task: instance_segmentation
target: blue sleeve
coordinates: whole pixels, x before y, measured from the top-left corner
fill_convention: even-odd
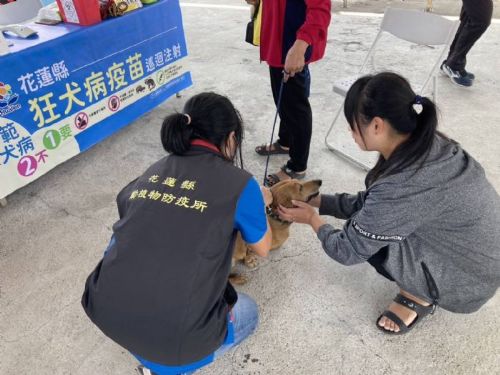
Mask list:
[[[267,222],[263,197],[259,186],[257,182],[254,178],[251,178],[242,192],[238,200],[235,216],[235,229],[239,230],[245,242],[251,244],[259,242],[263,237],[267,231]]]

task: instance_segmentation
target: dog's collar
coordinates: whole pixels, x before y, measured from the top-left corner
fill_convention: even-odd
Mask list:
[[[278,213],[272,210],[272,208],[268,207],[266,207],[266,214],[271,218],[283,224],[292,224],[292,222],[281,219]]]

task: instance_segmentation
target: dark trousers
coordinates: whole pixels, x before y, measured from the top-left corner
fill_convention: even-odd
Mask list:
[[[395,281],[391,274],[387,271],[383,265],[387,259],[389,248],[388,246],[385,246],[376,253],[366,260],[368,263],[375,268],[378,273],[390,281]],[[427,286],[429,291],[429,299],[434,305],[438,305],[440,297],[439,291],[434,279],[431,274],[427,266],[423,261],[420,264],[422,268]]]
[[[391,275],[387,272],[383,266],[388,254],[388,246],[386,246],[381,249],[367,260],[368,263],[374,267],[376,271],[390,281],[394,281],[394,280]]]
[[[460,25],[450,48],[449,54],[446,60],[446,64],[452,69],[462,72],[465,70],[466,62],[466,56],[472,47],[490,25],[493,11],[493,4],[492,0],[463,0],[463,4],[460,17]]]
[[[290,159],[287,164],[287,167],[294,171],[298,172],[306,170],[308,160],[312,130],[312,110],[309,102],[310,80],[310,72],[306,65],[302,72],[291,78],[284,84],[279,114],[280,118],[279,137],[278,141],[281,146],[286,147],[290,149],[289,153]],[[271,86],[275,104],[277,105],[280,87],[283,76],[283,68],[270,67],[270,74]]]

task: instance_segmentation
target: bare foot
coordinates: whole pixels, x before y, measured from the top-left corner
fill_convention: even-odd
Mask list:
[[[276,179],[272,177],[274,176],[268,178],[271,186],[277,183],[283,181],[290,180],[292,179],[291,176],[286,173],[282,170],[280,170],[280,171],[274,174],[278,178],[277,182]],[[299,175],[305,174],[306,172],[307,171],[304,171],[300,172],[293,172]]]
[[[263,145],[257,147],[257,149],[261,152],[267,152],[276,151],[276,143],[271,144]],[[288,151],[289,149],[289,147],[285,147],[280,145],[280,149]]]
[[[387,310],[395,314],[408,326],[415,320],[417,316],[416,312],[406,307],[395,302],[392,302]],[[400,331],[400,327],[394,322],[388,318],[384,316],[382,316],[378,323],[379,326],[389,331],[398,332]],[[400,294],[415,301],[416,302],[424,306],[429,306],[430,304],[425,301],[420,299],[405,291],[401,290]]]
[[[291,178],[291,177],[281,170],[275,174],[278,176],[278,177],[280,181],[290,180]]]

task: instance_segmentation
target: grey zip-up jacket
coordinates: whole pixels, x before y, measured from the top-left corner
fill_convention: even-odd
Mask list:
[[[500,283],[500,197],[491,184],[487,181],[483,168],[458,145],[437,136],[428,158],[420,169],[410,168],[400,173],[381,178],[366,190],[355,195],[346,194],[322,195],[320,213],[347,220],[342,230],[337,230],[328,224],[321,226],[317,234],[327,254],[341,264],[351,265],[363,262],[388,245],[387,257],[382,265],[401,288],[431,303],[436,303],[445,309],[453,312],[470,313],[477,310],[494,295]]]

